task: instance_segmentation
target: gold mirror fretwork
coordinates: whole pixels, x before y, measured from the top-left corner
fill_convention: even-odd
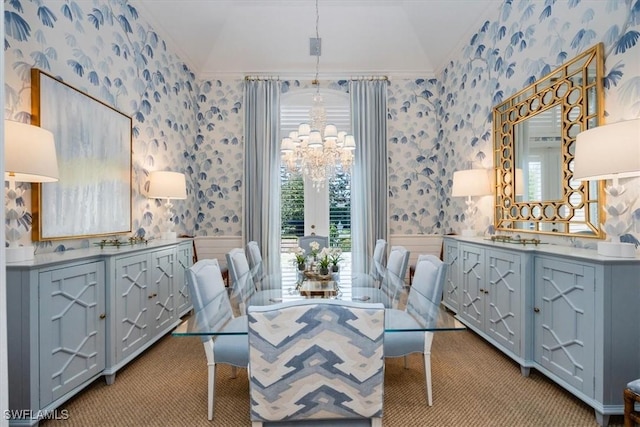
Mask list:
[[[495,199],[495,229],[505,231],[601,238],[603,234],[598,224],[605,221],[601,207],[604,197],[604,185],[602,181],[577,181],[573,179],[573,162],[577,134],[585,130],[602,124],[603,110],[603,45],[598,44],[511,97],[494,108],[494,149],[496,194]]]

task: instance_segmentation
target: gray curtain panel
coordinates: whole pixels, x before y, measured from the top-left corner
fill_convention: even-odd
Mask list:
[[[243,226],[244,242],[255,240],[259,246],[269,274],[278,274],[280,270],[280,159],[279,139],[280,119],[280,81],[271,79],[259,80],[245,79],[245,143],[244,174],[245,180],[244,195]]]
[[[377,239],[388,240],[387,203],[388,194],[387,175],[387,80],[352,80],[349,84],[351,103],[352,129],[356,144],[355,158],[352,173],[351,213],[352,217],[352,270],[354,274],[360,274],[368,271],[375,244]]]

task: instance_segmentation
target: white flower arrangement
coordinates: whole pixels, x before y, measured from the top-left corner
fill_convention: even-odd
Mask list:
[[[343,260],[342,255],[342,250],[337,247],[333,247],[335,248],[331,248],[329,255],[330,261],[333,266],[338,265],[339,261]]]
[[[318,256],[319,263],[320,267],[321,267],[325,268],[329,266],[330,261],[331,249],[324,247],[321,251]]]
[[[305,251],[306,250],[300,247],[295,247],[297,248],[292,248],[291,252],[293,253],[295,257],[294,261],[296,265],[304,264],[306,260]]]
[[[319,248],[320,248],[320,244],[316,241],[312,241],[309,246],[310,246],[311,251],[310,254],[314,259],[317,257]]]

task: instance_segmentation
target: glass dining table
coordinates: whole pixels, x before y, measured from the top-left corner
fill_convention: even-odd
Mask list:
[[[385,308],[385,333],[459,331],[467,329],[450,311],[440,304],[440,297],[433,301],[423,295],[411,295],[411,287],[404,284],[404,280],[398,279],[392,284],[381,284],[371,280],[366,274],[354,277],[342,277],[338,274],[323,276],[307,272],[292,272],[283,271],[280,275],[264,276],[255,287],[252,273],[230,285],[228,293],[235,319],[228,322],[219,322],[204,318],[204,311],[191,313],[171,334],[176,336],[248,335],[246,312],[249,306],[261,306],[311,298],[316,299],[333,299],[357,302],[363,304],[382,303]]]

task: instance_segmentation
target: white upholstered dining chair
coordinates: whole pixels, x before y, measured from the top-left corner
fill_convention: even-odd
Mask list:
[[[399,294],[405,284],[405,278],[408,266],[410,256],[410,252],[404,246],[392,246],[387,260],[387,264],[382,278],[380,284],[380,288],[383,293],[393,301]]]
[[[380,283],[384,274],[386,267],[386,259],[387,243],[385,239],[377,239],[372,258],[372,264],[370,267],[370,274],[372,278],[375,282]]]
[[[348,301],[330,300],[298,300],[267,306],[249,306],[249,367],[250,415],[254,426],[267,422],[285,421],[294,423],[324,420],[332,420],[332,426],[345,420],[371,419],[372,425],[380,426],[383,412],[384,361],[383,346],[385,310],[381,304],[365,304]]]
[[[248,305],[248,301],[255,295],[257,291],[246,254],[242,248],[234,248],[226,254],[227,265],[228,267],[231,290],[231,298],[237,302],[241,314],[246,314],[246,310]]]
[[[261,251],[257,241],[251,241],[247,243],[246,250],[246,255],[256,288],[259,290],[262,288],[262,282],[266,280],[266,273],[263,262]]]
[[[420,255],[417,260],[412,284],[404,312],[397,311],[391,318],[394,322],[389,322],[388,328],[408,329],[429,326],[424,323],[429,319],[433,322],[437,321],[438,309],[442,296],[446,268],[446,264],[434,255]],[[432,407],[431,348],[433,337],[433,332],[415,331],[417,332],[389,332],[385,333],[384,349],[385,357],[405,357],[405,368],[407,368],[407,355],[413,353],[423,353],[425,378],[428,405]]]
[[[247,316],[233,317],[232,310],[220,268],[217,259],[202,259],[186,270],[186,276],[194,311],[193,314],[198,330],[218,330],[225,326],[231,329],[246,329]],[[208,368],[208,419],[212,421],[214,412],[216,364],[223,363],[232,365],[234,379],[236,371],[234,367],[246,367],[248,363],[248,341],[246,335],[220,335],[215,337],[209,336],[202,337]]]
[[[319,245],[319,252],[324,248],[329,247],[329,240],[327,236],[322,236],[311,234],[313,235],[302,236],[298,238],[298,246],[304,250],[305,255],[309,255],[311,252],[311,248],[310,246],[312,242],[317,242]]]

